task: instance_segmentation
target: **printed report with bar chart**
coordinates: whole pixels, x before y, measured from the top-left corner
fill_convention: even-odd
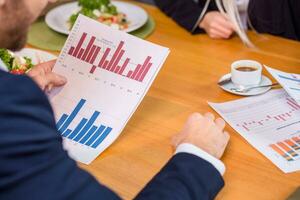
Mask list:
[[[270,67],[265,66],[265,67],[268,71],[278,82],[286,91],[293,99],[299,103],[300,103],[300,76],[299,74],[289,73],[274,69]]]
[[[278,90],[273,90],[263,95],[254,97],[250,97],[234,101],[223,103],[209,103],[209,105],[219,113],[230,125],[233,128],[255,148],[269,159],[279,168],[286,173],[292,172],[300,170],[300,105],[282,89]]]
[[[160,70],[169,53],[169,49],[140,39],[123,32],[108,27],[84,16],[80,15],[71,32],[54,68],[54,72],[63,75],[68,79],[68,83],[64,87],[53,90],[49,95],[50,100],[54,110],[57,122],[58,131],[62,135],[64,148],[66,149],[71,157],[80,162],[87,164],[91,163],[96,157],[115,141],[122,131],[140,103]]]

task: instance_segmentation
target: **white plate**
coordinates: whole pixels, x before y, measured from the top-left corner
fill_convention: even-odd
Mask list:
[[[231,88],[236,88],[236,87],[230,80],[230,82],[221,86],[220,87],[224,90],[230,93],[242,96],[253,96],[263,94],[270,90],[272,87],[257,88],[253,89],[248,92],[244,93],[236,92],[237,91],[232,91]],[[259,85],[267,85],[272,84],[272,82],[268,77],[264,76],[262,76],[262,79]],[[230,78],[231,76],[230,72],[229,74],[224,75],[219,81],[219,82]]]
[[[68,23],[69,17],[80,9],[77,2],[72,2],[74,3],[70,3],[59,6],[53,9],[47,13],[45,20],[47,25],[52,29],[60,33],[68,35],[70,31]],[[137,6],[129,3],[114,1],[112,1],[112,4],[116,6],[119,12],[126,14],[127,18],[130,23],[128,28],[122,31],[129,32],[131,32],[138,29],[144,25],[147,21],[148,19],[148,15],[146,11],[140,7]]]
[[[57,58],[56,56],[47,52],[30,48],[25,48],[20,51],[14,53],[19,56],[25,56],[32,59],[32,63],[35,65],[36,65],[40,63],[46,62]]]

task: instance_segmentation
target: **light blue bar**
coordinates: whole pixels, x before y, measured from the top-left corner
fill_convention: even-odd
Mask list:
[[[300,82],[300,79],[292,78],[281,75],[278,75],[279,77],[285,79],[297,82]]]
[[[78,125],[74,130],[68,137],[69,139],[73,139],[78,133],[86,123],[87,121],[87,119],[85,118],[83,118]]]
[[[300,88],[296,88],[290,87],[290,89],[298,91],[300,91]]]
[[[57,129],[59,129],[63,123],[64,123],[68,116],[69,115],[63,114],[59,120],[56,125]]]
[[[92,148],[97,148],[109,134],[112,130],[112,128],[108,127],[107,127],[103,134],[100,136],[92,146]]]
[[[84,144],[92,135],[97,129],[98,127],[97,126],[93,126],[88,132],[79,142],[82,144]]]
[[[96,132],[88,141],[85,145],[89,146],[92,145],[95,141],[105,129],[106,127],[102,125],[101,125]]]
[[[67,129],[62,135],[63,137],[67,137],[72,131],[73,130]]]
[[[60,132],[64,132],[68,127],[74,119],[80,110],[83,106],[85,104],[86,100],[82,99],[80,101],[72,112],[66,120],[65,122],[59,130]]]
[[[84,127],[80,132],[74,139],[74,141],[78,142],[87,132],[93,125],[96,120],[100,114],[100,112],[96,111],[95,111],[92,116]]]

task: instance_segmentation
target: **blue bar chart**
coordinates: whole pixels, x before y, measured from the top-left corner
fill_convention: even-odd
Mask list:
[[[103,125],[104,124],[95,125],[96,120],[101,116],[100,111],[95,111],[90,118],[83,118],[76,124],[74,129],[69,128],[72,123],[74,123],[74,119],[79,116],[78,115],[83,108],[86,103],[86,99],[81,99],[75,107],[70,114],[65,113],[61,115],[56,125],[58,129],[62,136],[62,137],[67,138],[73,141],[87,146],[95,149],[100,145],[111,132],[113,128]]]

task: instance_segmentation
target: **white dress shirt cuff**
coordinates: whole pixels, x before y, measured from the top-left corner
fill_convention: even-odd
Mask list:
[[[225,171],[225,166],[222,161],[219,160],[206,152],[199,148],[194,145],[187,143],[182,143],[184,144],[180,144],[177,148],[175,154],[182,153],[187,153],[192,154],[201,158],[205,160],[214,166],[219,172],[222,176],[224,175]]]

